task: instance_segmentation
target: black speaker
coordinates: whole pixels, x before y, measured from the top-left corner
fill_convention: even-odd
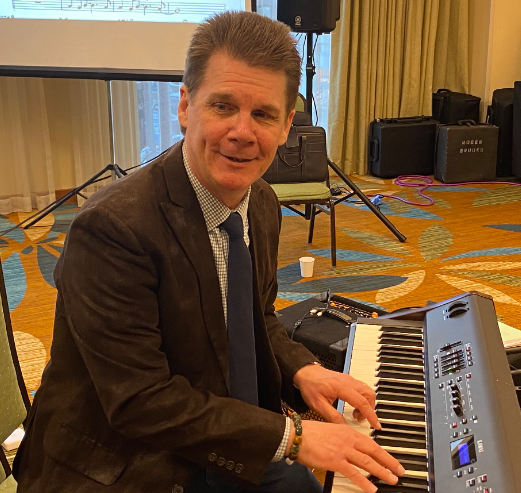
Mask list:
[[[321,34],[330,32],[334,30],[336,26],[336,22],[340,17],[340,0],[279,0],[277,7],[277,19],[282,22],[290,26],[291,30],[295,32],[305,32]]]
[[[513,139],[512,162],[512,170],[514,175],[521,178],[521,81],[516,81],[514,88],[513,117]]]

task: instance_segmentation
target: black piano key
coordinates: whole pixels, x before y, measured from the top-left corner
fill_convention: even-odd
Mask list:
[[[425,491],[428,491],[428,488],[418,489],[420,488],[412,488],[407,486],[399,485],[389,485],[382,483],[377,485],[378,487],[378,493],[425,493]]]
[[[398,447],[419,449],[426,450],[426,442],[425,440],[410,438],[396,437],[388,435],[383,434],[374,437],[374,441],[381,446],[389,446]]]
[[[423,366],[423,358],[418,358],[402,356],[398,356],[385,354],[380,354],[382,355],[377,356],[377,361],[381,363],[385,363],[402,364]]]
[[[404,435],[413,436],[425,437],[426,435],[425,428],[417,427],[411,427],[407,425],[400,424],[382,423],[382,430],[372,430],[372,432],[383,432],[394,433],[392,432],[400,433]]]
[[[384,400],[404,402],[408,402],[422,404],[426,401],[425,400],[424,395],[414,395],[403,392],[394,392],[379,390],[377,396],[377,400]]]
[[[391,455],[401,463],[406,461],[411,462],[417,463],[418,465],[422,465],[426,467],[427,467],[427,457],[422,456],[418,456],[404,453],[396,452],[392,452]]]
[[[423,354],[423,347],[414,346],[408,345],[407,346],[403,345],[391,344],[386,342],[384,343],[380,343],[379,345],[379,349],[381,350],[386,349],[407,352],[417,354]]]
[[[424,385],[416,382],[414,382],[411,384],[406,384],[395,382],[391,382],[381,381],[376,383],[376,393],[383,392],[389,392],[406,393],[412,395],[418,396],[425,397],[425,390]]]
[[[423,348],[413,347],[402,347],[394,345],[378,344],[376,350],[377,354],[384,352],[390,354],[394,354],[398,356],[403,355],[401,356],[406,356],[423,357]]]
[[[407,333],[414,334],[422,334],[423,332],[423,328],[417,327],[419,328],[411,327],[398,327],[382,326],[380,330],[382,332],[393,332],[407,334]]]
[[[387,331],[383,332],[380,332],[379,338],[380,337],[395,337],[407,339],[407,338],[418,339],[423,339],[423,336],[421,332],[415,333],[404,333],[393,331]]]
[[[407,372],[417,374],[422,376],[422,380],[424,380],[424,370],[423,366],[416,365],[413,367],[407,367],[403,366],[395,365],[391,363],[387,363],[383,364],[377,365],[377,370],[392,371],[396,371]]]
[[[368,479],[377,486],[380,493],[387,492],[397,492],[401,491],[409,493],[410,492],[420,491],[421,492],[428,491],[428,481],[423,479],[411,478],[399,478],[397,485],[389,485],[382,480],[371,475]]]
[[[377,404],[377,415],[379,419],[392,419],[402,421],[421,422],[425,422],[425,414],[421,413],[417,413],[405,410],[387,409],[381,409]]]
[[[383,369],[378,370],[376,374],[377,378],[390,378],[402,380],[411,380],[418,381],[424,383],[424,376],[423,372],[415,372],[412,370],[407,369],[407,371],[400,369],[385,369],[381,368]]]
[[[405,338],[394,337],[388,336],[382,336],[379,340],[380,345],[396,346],[401,347],[401,346],[409,348],[414,347],[421,349],[423,349],[423,341],[410,338],[409,339]]]
[[[427,464],[415,461],[403,459],[400,462],[403,467],[407,470],[414,471],[428,472]]]
[[[377,389],[380,385],[388,384],[399,385],[406,391],[414,392],[419,390],[425,392],[425,386],[423,381],[413,381],[415,380],[404,381],[403,378],[397,379],[399,378],[384,376],[386,377],[382,377],[376,381],[376,385]]]
[[[409,429],[404,429],[394,428],[389,423],[385,423],[380,430],[372,429],[371,432],[371,436],[376,437],[381,435],[384,436],[388,436],[408,438],[416,440],[421,440],[425,441],[426,434],[425,429],[419,428],[415,428],[416,432],[412,433]]]

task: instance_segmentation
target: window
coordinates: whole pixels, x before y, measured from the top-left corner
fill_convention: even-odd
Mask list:
[[[177,108],[179,100],[179,89],[182,83],[152,82],[136,82],[137,91],[140,149],[140,162],[143,163],[153,158],[178,141],[182,139],[182,136],[177,118]],[[313,122],[327,128],[329,89],[330,46],[330,34],[325,34],[315,37],[316,43],[314,53],[316,72],[313,82],[315,105],[313,109]],[[277,7],[276,0],[257,0],[257,12],[276,20]],[[300,91],[305,97],[306,93],[306,71],[305,34],[294,33],[299,42],[299,50],[303,58],[303,74]]]

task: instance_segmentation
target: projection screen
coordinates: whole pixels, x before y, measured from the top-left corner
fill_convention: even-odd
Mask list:
[[[179,80],[183,72],[185,55],[191,35],[199,22],[210,15],[227,10],[251,10],[251,0],[219,0],[215,1],[193,0],[186,2],[151,0],[0,0],[0,75],[100,78],[108,80]]]

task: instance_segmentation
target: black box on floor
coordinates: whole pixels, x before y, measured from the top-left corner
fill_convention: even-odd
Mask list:
[[[372,122],[370,128],[369,168],[372,175],[383,178],[394,178],[400,175],[414,174],[427,175],[433,175],[435,147],[436,127],[439,122],[427,116],[417,116],[419,117],[403,118],[377,119]]]
[[[513,128],[513,112],[514,88],[494,89],[492,100],[492,104],[488,107],[487,114],[487,122],[499,128],[496,171],[496,176],[500,177],[512,175]]]
[[[290,338],[301,343],[316,356],[324,367],[336,371],[343,372],[349,339],[351,322],[356,322],[358,317],[371,317],[373,313],[381,315],[386,312],[344,297],[332,295],[328,311],[320,316],[309,312],[313,309],[324,310],[326,302],[316,298],[310,298],[278,311],[280,321],[285,327]],[[341,313],[335,316],[334,311]],[[298,322],[298,328],[294,327]],[[338,318],[344,316],[343,320]]]
[[[481,98],[464,93],[453,92],[447,89],[439,89],[437,93],[433,93],[432,102],[432,112],[433,118],[444,124],[454,124],[461,120],[469,120],[479,121],[480,99]]]
[[[513,174],[518,177],[521,177],[521,81],[516,81],[514,85],[513,119],[513,153],[512,155],[513,159],[512,164]]]
[[[438,130],[435,174],[435,178],[445,183],[453,183],[479,181],[491,181],[495,179],[496,169],[498,134],[498,127],[488,124],[477,124],[472,121],[465,121],[455,125],[440,125]]]

